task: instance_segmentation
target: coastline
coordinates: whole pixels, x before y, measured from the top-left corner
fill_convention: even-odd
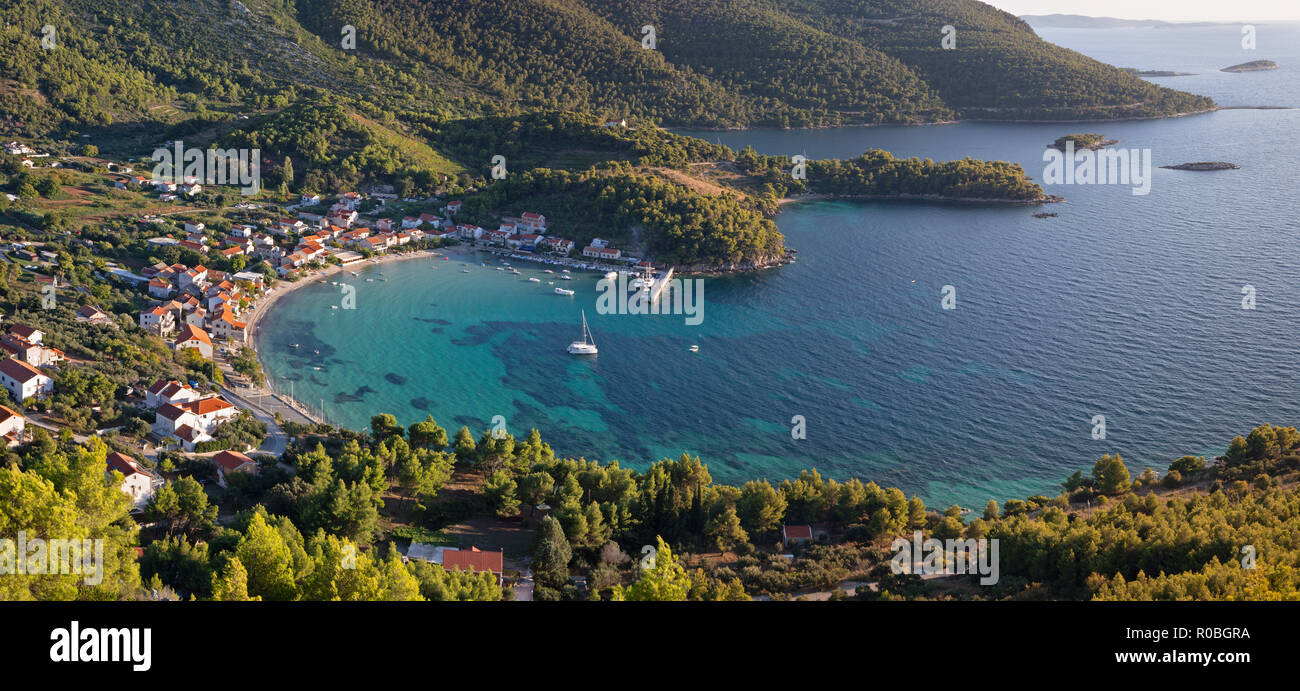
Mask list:
[[[948,204],[999,204],[1017,206],[1031,206],[1063,202],[1066,198],[1055,195],[1048,195],[1035,199],[972,198],[949,197],[938,195],[900,194],[890,195],[837,195],[829,193],[812,193],[779,199],[777,204],[781,206],[795,203],[838,200],[855,201],[895,201],[932,202]]]

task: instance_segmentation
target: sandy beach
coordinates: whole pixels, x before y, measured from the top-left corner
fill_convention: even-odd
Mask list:
[[[388,254],[351,264],[346,267],[331,265],[303,277],[296,281],[279,281],[271,291],[260,300],[257,308],[250,313],[246,321],[246,329],[250,342],[256,351],[256,338],[263,323],[281,298],[301,288],[346,271],[352,271],[360,268],[418,259],[432,259],[435,253],[451,255],[469,254],[477,249],[467,245],[455,245],[449,247],[406,253]]]

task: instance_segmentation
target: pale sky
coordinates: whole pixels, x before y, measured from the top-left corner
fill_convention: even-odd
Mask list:
[[[1237,21],[1300,20],[1300,0],[993,0],[983,0],[989,4],[1016,15],[1073,14],[1097,17],[1109,17],[1174,21]]]

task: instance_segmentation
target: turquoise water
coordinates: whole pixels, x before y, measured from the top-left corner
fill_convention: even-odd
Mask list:
[[[1078,125],[963,123],[949,126],[709,133],[700,136],[767,152],[847,157],[873,145],[906,156],[997,158],[1018,161],[1040,178],[1044,144],[1075,130],[1103,132],[1127,147],[1150,148],[1156,165],[1202,160],[1232,160],[1242,169],[1208,174],[1156,169],[1150,195],[1134,197],[1126,186],[1050,186],[1069,201],[1050,207],[1060,218],[1034,219],[1034,209],[833,202],[793,204],[776,219],[800,261],[776,271],[704,280],[704,323],[689,327],[681,316],[597,315],[595,274],[554,285],[575,289],[575,297],[556,296],[541,267],[519,262],[523,277],[461,261],[415,260],[367,268],[343,280],[357,287],[357,310],[340,310],[340,288],[324,283],[302,288],[278,304],[258,345],[275,385],[341,424],[362,429],[375,412],[393,412],[405,423],[433,414],[444,427],[483,430],[499,414],[517,435],[537,426],[559,453],[638,466],[685,451],[703,457],[719,481],[787,477],[808,466],[837,477],[858,476],[901,487],[933,504],[971,504],[1052,490],[1063,477],[1114,450],[1136,467],[1162,468],[1182,453],[1217,453],[1232,436],[1260,422],[1300,423],[1295,325],[1300,322],[1298,185],[1300,110],[1236,110],[1169,120]],[[1275,72],[1166,78],[1162,82],[1213,96],[1225,105],[1300,105],[1300,35],[1294,26],[1260,27],[1259,54],[1241,56],[1237,30],[1043,32],[1044,37],[1114,64],[1194,72],[1267,56],[1285,66]],[[601,354],[581,360],[563,350],[579,333],[584,309]],[[1242,285],[1257,289],[1257,310],[1241,310]],[[956,287],[957,310],[939,306],[944,285]],[[791,439],[791,418],[806,418],[807,439]],[[1106,440],[1093,439],[1091,418],[1106,415]]]

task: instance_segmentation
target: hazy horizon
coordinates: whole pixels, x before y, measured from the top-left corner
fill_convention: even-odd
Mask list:
[[[1094,17],[1107,17],[1135,20],[1161,20],[1174,22],[1203,21],[1236,22],[1253,21],[1300,21],[1300,3],[1295,0],[1242,0],[1232,3],[1210,0],[983,0],[989,4],[1017,15],[1073,14]]]

